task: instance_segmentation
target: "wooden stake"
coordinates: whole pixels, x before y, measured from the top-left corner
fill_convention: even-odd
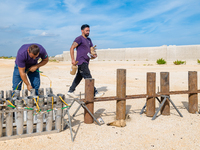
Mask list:
[[[160,88],[161,86],[160,90],[162,90],[159,92],[164,93],[169,93],[169,72],[161,72],[160,75]],[[161,114],[164,115],[170,115],[170,103],[168,99],[167,99],[162,108],[161,109]],[[165,99],[162,97],[161,100],[161,102]]]
[[[188,107],[188,111],[191,113],[196,113],[198,110],[198,101],[197,86],[197,72],[195,71],[189,71],[188,74],[188,90],[191,92],[195,92],[193,93],[188,95],[189,101]]]
[[[125,121],[126,109],[126,98],[125,100],[126,96],[126,69],[117,69],[117,90],[116,88],[117,94],[116,92],[117,98],[122,98],[122,100],[117,100],[116,103],[116,119],[119,120],[124,119]]]
[[[146,113],[147,117],[153,117],[153,116],[155,113],[155,97],[150,97],[151,96],[155,96],[156,84],[156,73],[152,72],[148,72],[147,75],[147,94],[150,98],[147,98]]]
[[[90,102],[91,101],[95,100],[94,99],[94,79],[92,78],[87,78],[89,79],[85,79],[85,100],[88,101],[89,103],[86,104],[86,106],[93,115],[94,113],[94,102]],[[84,123],[89,124],[93,123],[93,121],[94,121],[92,117],[85,108],[84,113]]]

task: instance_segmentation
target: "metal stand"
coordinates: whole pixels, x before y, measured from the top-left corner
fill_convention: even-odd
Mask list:
[[[140,113],[140,115],[143,114],[146,107],[146,102],[142,109]],[[161,102],[157,96],[156,99],[157,99],[160,104]]]
[[[74,118],[76,114],[82,106],[83,109],[86,109],[88,112],[99,126],[101,126],[101,125],[94,116],[89,110],[86,106],[85,103],[77,99],[74,99],[74,100],[71,105],[72,106],[74,102],[76,102],[80,105],[79,106],[72,116],[72,120]]]
[[[71,135],[71,139],[73,143],[74,142],[72,129],[71,122],[71,118],[69,112],[70,107],[71,109],[71,105],[69,108],[68,106],[66,112],[68,116],[68,121],[65,120],[65,121],[67,125],[68,127],[69,125]],[[64,113],[64,115],[63,118],[65,115]]]
[[[158,113],[161,109],[166,101],[168,99],[173,106],[181,117],[184,117],[182,115],[173,102],[170,97],[170,96],[165,95],[161,95],[161,97],[164,97],[164,100],[161,102],[158,97],[155,98],[159,101],[160,105],[153,117],[152,120],[156,120],[155,119]],[[144,110],[146,107],[146,102],[142,109],[140,113],[141,114],[143,114]]]
[[[78,99],[74,99],[73,102],[72,102],[70,107],[67,107],[66,112],[63,117],[67,114],[68,115],[68,119],[70,120],[66,121],[68,120],[64,120],[67,125],[68,127],[69,125],[71,136],[72,143],[74,141],[73,136],[72,128],[71,123],[71,121],[75,116],[81,107],[84,109],[86,109],[95,121],[100,126],[101,125],[90,111],[89,111],[84,102],[83,102]],[[76,102],[80,105],[79,106],[76,110],[72,116],[72,118],[69,113],[69,109],[71,108],[75,101]]]

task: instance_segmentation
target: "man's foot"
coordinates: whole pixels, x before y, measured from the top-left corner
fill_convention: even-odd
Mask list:
[[[100,93],[96,92],[94,96],[95,98],[100,97],[101,97],[105,94],[104,93]]]
[[[74,92],[68,92],[67,95],[73,98],[77,98],[79,97],[75,95]]]

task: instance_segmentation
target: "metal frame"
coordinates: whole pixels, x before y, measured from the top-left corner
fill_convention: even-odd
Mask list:
[[[73,119],[81,107],[84,109],[86,109],[88,112],[99,126],[101,126],[101,125],[94,116],[89,110],[83,101],[77,100],[79,99],[74,99],[71,105],[71,106],[75,103],[73,102],[77,102],[79,105],[79,106],[76,110],[72,116],[72,120]]]
[[[99,126],[101,126],[101,125],[94,116],[89,110],[86,106],[84,102],[79,100],[80,99],[75,98],[77,99],[74,99],[69,108],[68,106],[66,109],[66,113],[63,113],[63,119],[66,114],[68,115],[68,122],[65,118],[64,121],[67,125],[68,127],[69,125],[71,137],[72,142],[74,142],[73,133],[71,124],[71,120],[74,118],[81,107],[84,109],[86,109],[88,112]],[[70,116],[69,111],[72,106],[73,106],[74,102],[76,102],[80,105],[78,107],[72,116],[72,117]]]
[[[160,104],[159,107],[156,112],[152,118],[152,120],[155,120],[158,113],[161,109],[166,101],[168,99],[173,106],[180,116],[180,117],[184,117],[183,116],[177,108],[171,99],[170,96],[166,95],[159,95],[165,99],[162,101],[161,102],[157,96],[156,98]],[[144,110],[146,107],[146,102],[142,109],[140,113],[141,114],[143,114]]]
[[[63,112],[63,124],[62,125],[64,129],[64,121],[67,125],[68,127],[69,125],[71,137],[72,142],[74,142],[73,133],[72,131],[71,120],[72,119],[69,113],[69,110],[71,107],[72,106],[68,107],[67,106],[66,113]],[[65,118],[64,120],[64,117],[67,113],[68,117],[68,122]]]

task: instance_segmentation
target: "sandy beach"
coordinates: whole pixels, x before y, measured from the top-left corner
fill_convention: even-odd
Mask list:
[[[196,150],[200,149],[200,141],[199,137],[200,131],[198,127],[200,123],[199,114],[190,114],[187,109],[188,103],[188,95],[174,95],[170,97],[184,117],[180,117],[176,111],[171,105],[170,110],[170,116],[164,116],[159,114],[157,118],[153,121],[144,114],[140,115],[141,110],[147,99],[141,99],[127,100],[126,103],[127,113],[130,117],[124,128],[121,128],[105,125],[115,120],[116,105],[116,101],[106,102],[96,102],[94,108],[95,116],[100,117],[104,120],[105,124],[99,126],[94,123],[92,124],[84,124],[83,109],[78,112],[76,117],[72,121],[72,127],[74,132],[75,140],[73,143],[71,140],[69,128],[59,133],[32,137],[22,138],[4,141],[0,141],[0,148],[5,150],[16,149],[30,149],[34,150],[43,149],[61,150],[68,149],[85,149],[92,150],[107,149],[111,150],[128,149],[132,150],[133,149],[139,150],[144,149],[153,149],[157,150],[164,149],[169,149],[173,150],[178,149],[192,149]],[[169,62],[165,65],[157,65],[156,62],[150,61],[92,61],[90,64],[90,70],[92,75],[95,80],[95,85],[99,92],[105,92],[105,96],[116,96],[116,69],[121,68],[126,69],[127,73],[126,79],[127,81],[126,94],[129,95],[146,93],[146,72],[156,72],[156,87],[160,86],[160,72],[170,72],[170,90],[188,90],[188,71],[198,71],[198,81],[200,81],[200,67],[196,61],[187,62],[186,65],[174,65],[173,62]],[[60,93],[65,94],[69,104],[72,99],[68,99],[67,92],[74,78],[70,73],[71,62],[50,62],[45,66],[39,69],[52,80],[52,87],[55,94]],[[0,90],[12,90],[12,77],[14,65],[14,60],[10,60],[0,59]],[[81,92],[83,98],[85,89],[84,80],[82,80],[75,93],[78,94]],[[46,88],[50,86],[48,78],[41,76],[41,88]],[[78,105],[74,105],[70,111],[71,116],[76,109]],[[159,105],[156,101],[156,109]],[[198,82],[198,87],[200,87],[200,82]]]

